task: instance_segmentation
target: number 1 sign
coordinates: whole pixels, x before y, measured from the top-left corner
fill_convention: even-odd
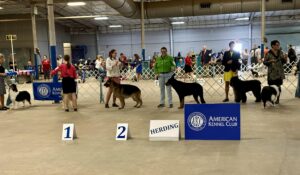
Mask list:
[[[126,141],[128,136],[128,123],[118,123],[117,125],[116,140],[122,141]]]
[[[74,124],[63,124],[62,136],[62,140],[65,141],[69,141],[74,139],[75,137],[76,139],[76,135],[75,128]]]

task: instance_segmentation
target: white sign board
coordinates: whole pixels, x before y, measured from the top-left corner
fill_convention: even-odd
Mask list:
[[[17,35],[6,35],[6,40],[17,40]]]
[[[128,123],[118,123],[117,125],[116,136],[116,140],[119,141],[126,141],[128,137]]]
[[[179,120],[151,120],[150,122],[149,137],[150,141],[179,141],[180,130],[179,127]]]
[[[74,124],[70,124],[70,123],[68,124],[63,124],[62,136],[62,140],[65,141],[70,141],[74,139],[75,137],[76,139],[76,135],[75,128]]]

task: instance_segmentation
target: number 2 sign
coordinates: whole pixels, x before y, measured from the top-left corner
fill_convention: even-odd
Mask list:
[[[122,141],[126,141],[128,136],[128,123],[118,123],[117,126],[116,136],[116,140]]]
[[[74,124],[63,124],[62,136],[62,140],[65,141],[69,141],[74,139],[75,137],[76,139],[76,135],[75,128]]]

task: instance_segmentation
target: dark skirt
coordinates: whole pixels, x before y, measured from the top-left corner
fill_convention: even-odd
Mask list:
[[[188,73],[193,72],[192,67],[188,65],[185,65],[184,69],[185,73]]]
[[[63,92],[64,94],[71,93],[76,93],[76,83],[74,78],[67,77],[62,79],[62,84]]]
[[[281,86],[283,84],[283,80],[281,79],[277,79],[275,80],[268,80],[268,84],[270,85],[274,85]]]

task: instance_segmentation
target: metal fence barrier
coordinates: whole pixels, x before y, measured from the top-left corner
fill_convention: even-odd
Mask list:
[[[187,82],[198,82],[203,86],[206,99],[207,98],[219,98],[224,96],[224,83],[223,76],[224,72],[223,70],[223,66],[219,64],[214,64],[201,67],[193,67],[193,76],[189,77],[186,76],[182,68],[177,68],[175,72],[177,79]],[[79,103],[95,103],[104,102],[104,97],[106,93],[107,89],[104,87],[102,82],[105,76],[105,75],[96,70],[78,70],[79,77],[78,81],[78,99]],[[147,69],[143,69],[142,77],[142,81],[135,83],[136,77],[134,69],[124,70],[121,73],[123,83],[135,84],[142,90],[143,98],[152,98],[159,95],[159,88],[154,85],[155,74],[153,69],[145,68]],[[249,80],[256,79],[262,83],[262,87],[267,85],[267,68],[262,64],[258,64],[256,65],[242,65],[238,75],[242,80]],[[297,78],[294,74],[294,63],[288,63],[284,65],[284,70],[286,77],[282,86],[282,90],[293,98],[297,87]],[[26,84],[25,81],[19,81],[18,86],[19,90],[26,90],[32,93],[32,84]],[[253,95],[250,92],[249,95]]]

